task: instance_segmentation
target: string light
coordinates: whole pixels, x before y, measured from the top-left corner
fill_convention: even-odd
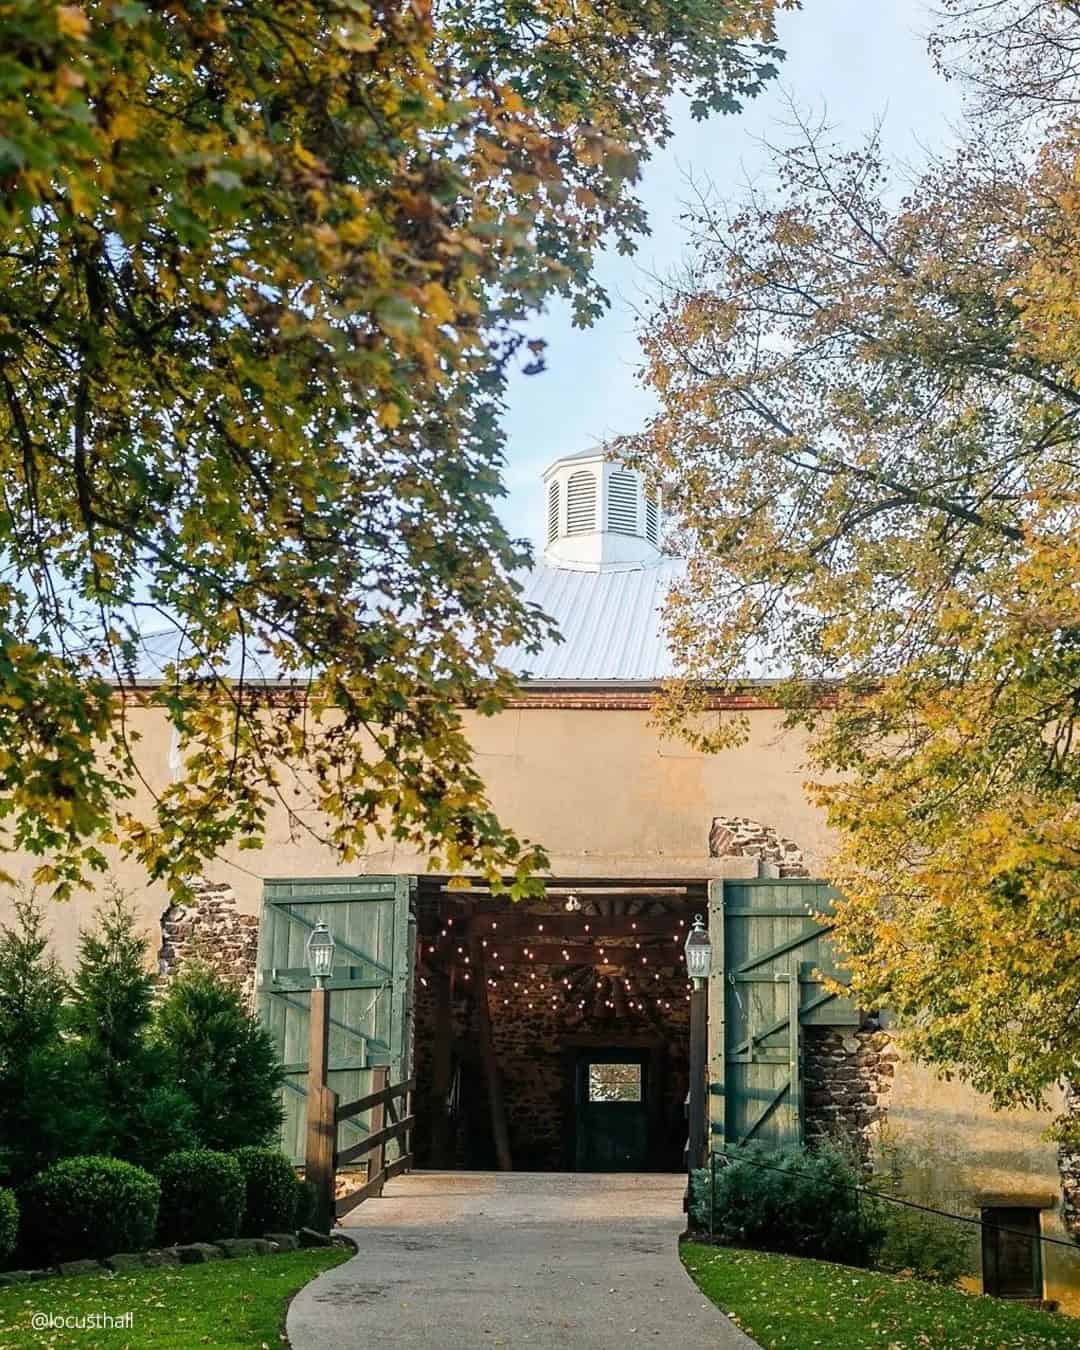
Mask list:
[[[646,1003],[651,1002],[659,1009],[670,1011],[673,1003],[661,993],[651,1000],[644,997],[643,991],[636,991],[631,977],[613,972],[608,976],[596,975],[594,987],[598,995],[596,1007],[617,1012],[646,1013]],[[498,951],[491,951],[488,938],[481,938],[481,945],[490,961],[498,962],[498,974],[507,974],[506,960],[513,962],[523,961],[542,966],[557,964],[551,959],[557,949],[568,966],[589,964],[573,958],[570,945],[534,947],[522,942],[519,956],[512,952],[500,963]],[[535,1001],[536,997],[550,998],[552,1010],[558,1013],[560,992],[564,993],[566,1009],[580,988],[579,980],[564,974],[559,978],[552,971],[550,983],[529,971],[526,984],[514,979],[513,990],[527,990]],[[626,932],[631,941],[624,947],[617,943],[609,957],[606,940],[601,944],[591,922],[584,923],[581,930],[598,944],[595,948],[600,964],[609,965],[623,953],[620,964],[628,964],[631,953],[637,955],[640,967],[649,967],[649,957],[644,950],[637,918],[630,920]],[[679,935],[671,943],[676,953],[673,960],[664,953],[669,941],[659,937],[653,941],[660,950],[659,965],[680,968]],[[621,1005],[617,1005],[613,997],[601,998],[605,984],[615,985],[614,991],[627,996]],[[441,939],[449,936],[455,919],[447,916],[440,932]],[[457,956],[466,967],[472,963],[463,945],[457,945]],[[652,975],[652,988],[662,980],[662,969],[654,968],[641,976]],[[489,974],[486,982],[488,988],[497,990],[500,982]],[[427,955],[436,955],[437,938],[427,944]],[[587,998],[574,999],[579,1010],[585,1010],[589,1004]],[[536,933],[545,934],[545,922],[537,922]],[[490,918],[490,932],[497,932],[498,921]],[[428,987],[428,979],[417,972],[421,985]],[[685,929],[687,920],[677,919],[678,929]],[[504,996],[501,1006],[510,1007],[511,1000]],[[470,972],[462,971],[465,980],[470,980]],[[534,1010],[534,1002],[528,1002],[529,1009]],[[572,907],[566,906],[568,912],[575,912]],[[617,988],[621,979],[622,991]]]

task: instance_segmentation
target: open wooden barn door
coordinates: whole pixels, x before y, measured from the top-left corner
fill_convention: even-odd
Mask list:
[[[360,1098],[372,1091],[372,1069],[388,1066],[390,1083],[408,1079],[412,1070],[412,1017],[415,938],[415,877],[390,875],[266,881],[260,924],[256,992],[258,1014],[275,1038],[285,1068],[283,1150],[298,1164],[304,1159],[310,979],[304,944],[319,919],[329,925],[336,944],[333,976],[325,984],[331,992],[328,1084],[343,1102]],[[365,1138],[371,1123],[362,1117],[340,1124],[337,1148],[343,1150]]]
[[[822,975],[837,976],[827,917],[837,892],[821,881],[794,879],[712,880],[709,890],[709,929],[713,955],[709,995],[709,1057],[711,1138],[714,1150],[754,1140],[778,1146],[803,1140],[804,1117],[802,1098],[803,1031],[806,1026],[858,1026],[861,1017],[851,1001],[826,989]]]

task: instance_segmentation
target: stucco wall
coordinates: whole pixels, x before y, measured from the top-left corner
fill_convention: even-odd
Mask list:
[[[609,709],[550,707],[515,707],[490,719],[468,714],[466,723],[495,808],[507,825],[547,846],[556,875],[692,876],[753,875],[753,859],[709,857],[709,832],[714,816],[729,815],[759,819],[799,845],[812,874],[828,847],[824,825],[803,795],[803,742],[799,736],[782,731],[776,710],[752,711],[749,744],[717,756],[705,756],[657,735],[646,708]],[[342,870],[336,858],[301,828],[290,828],[283,809],[272,813],[264,847],[258,851],[228,848],[207,871],[208,878],[232,886],[240,913],[258,913],[264,878],[331,875]],[[139,765],[152,787],[165,787],[172,779],[170,731],[160,712],[135,708],[128,712],[131,728],[139,733]],[[136,866],[116,862],[112,878],[135,897],[148,936],[157,944],[159,918],[169,902],[163,884],[148,885]],[[427,857],[375,840],[362,866],[349,867],[351,873],[419,873],[427,871]],[[74,954],[77,929],[92,913],[94,898],[81,896],[57,910],[54,930],[58,955],[68,963]],[[4,864],[16,876],[29,877],[36,862],[17,856]],[[134,809],[148,810],[146,791],[140,788]],[[0,896],[0,920],[7,916]]]
[[[1043,1137],[1051,1120],[1063,1107],[1062,1097],[1054,1093],[1045,1112],[1023,1110],[992,1112],[986,1099],[961,1082],[941,1080],[931,1069],[903,1058],[897,1063],[888,1111],[888,1130],[918,1171],[912,1182],[917,1198],[978,1218],[981,1207],[1016,1205],[1041,1207],[1043,1236],[1070,1240],[1063,1222],[1057,1146]],[[1061,1247],[1043,1244],[1045,1298],[1058,1301],[1063,1309],[1080,1316],[1080,1246]]]

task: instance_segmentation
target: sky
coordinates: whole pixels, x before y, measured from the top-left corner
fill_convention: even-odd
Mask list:
[[[586,331],[574,330],[564,307],[553,307],[531,330],[547,340],[547,371],[535,377],[515,376],[509,393],[506,482],[509,492],[500,515],[513,536],[530,538],[539,549],[543,511],[538,476],[558,456],[595,446],[609,436],[638,429],[652,408],[651,398],[634,377],[641,360],[634,330],[633,310],[650,288],[649,277],[670,273],[684,256],[685,238],[677,217],[690,194],[686,176],[711,183],[720,197],[738,197],[747,179],[760,179],[769,161],[761,140],[783,141],[790,100],[812,115],[824,114],[843,139],[858,142],[880,119],[886,152],[900,164],[917,164],[928,151],[945,147],[960,119],[960,91],[937,75],[926,52],[925,34],[932,25],[931,7],[922,0],[803,0],[803,10],[779,15],[779,43],[788,55],[771,87],[737,115],[694,123],[682,105],[674,106],[674,137],[647,165],[638,190],[649,212],[651,232],[632,259],[609,254],[601,259],[597,273],[612,299],[608,314]]]

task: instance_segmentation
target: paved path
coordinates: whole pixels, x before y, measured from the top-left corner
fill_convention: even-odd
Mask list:
[[[343,1229],[359,1246],[359,1255],[307,1285],[291,1304],[286,1328],[294,1350],[332,1350],[388,1346],[408,1350],[483,1350],[489,1346],[539,1350],[618,1350],[651,1344],[669,1350],[750,1350],[753,1344],[701,1296],[678,1262],[677,1236],[684,1226],[681,1202],[684,1178],[670,1175],[512,1174],[417,1172],[390,1182],[382,1199],[368,1200],[346,1218]]]

